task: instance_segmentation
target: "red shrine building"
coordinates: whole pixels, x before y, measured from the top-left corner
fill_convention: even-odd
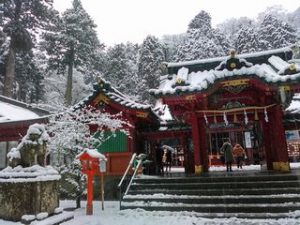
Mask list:
[[[300,90],[300,70],[297,59],[293,59],[294,55],[291,47],[274,50],[236,56],[234,50],[227,58],[215,58],[189,62],[167,63],[168,74],[161,78],[160,86],[156,89],[150,90],[150,93],[167,105],[176,121],[180,121],[190,126],[190,136],[194,161],[194,172],[197,174],[208,170],[220,154],[219,150],[224,140],[229,138],[232,143],[240,143],[245,147],[252,164],[255,156],[259,159],[259,163],[265,166],[268,170],[289,171],[289,158],[284,123],[286,111],[294,97]],[[295,124],[290,123],[292,130]]]
[[[122,112],[122,117],[133,125],[130,129],[130,138],[120,132],[97,149],[108,157],[108,174],[119,175],[123,173],[133,152],[148,154],[148,160],[156,164],[156,153],[155,146],[169,145],[174,148],[172,165],[184,167],[186,173],[194,173],[198,174],[209,171],[209,167],[220,165],[220,149],[224,141],[230,139],[232,144],[239,143],[246,149],[248,158],[246,164],[260,164],[263,169],[286,172],[290,170],[289,161],[299,161],[300,157],[299,152],[300,140],[299,135],[300,107],[298,94],[300,90],[300,74],[299,59],[295,59],[296,51],[291,47],[268,51],[238,55],[233,50],[229,57],[223,57],[176,63],[167,63],[167,74],[161,77],[159,88],[148,91],[161,103],[159,107],[134,102],[103,80],[99,80],[94,87],[94,92],[78,105],[91,105],[97,108],[103,108],[107,112],[114,114]],[[169,119],[164,118],[163,112],[170,112]]]

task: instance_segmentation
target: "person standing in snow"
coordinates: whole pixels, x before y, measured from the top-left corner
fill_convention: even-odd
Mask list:
[[[171,172],[172,157],[172,153],[171,150],[166,148],[165,150],[166,152],[166,161],[165,163],[166,167],[166,173]]]
[[[240,144],[237,143],[237,145],[236,143],[233,149],[233,155],[235,156],[237,164],[237,168],[241,168],[242,169],[243,162],[245,157],[246,156],[245,151]]]
[[[227,172],[232,172],[233,155],[232,152],[232,146],[229,140],[228,140],[224,142],[220,150],[221,154],[225,155],[224,156],[224,161],[226,165],[226,168]]]

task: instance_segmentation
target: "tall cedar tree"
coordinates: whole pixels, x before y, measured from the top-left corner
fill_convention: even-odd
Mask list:
[[[131,95],[138,95],[137,90],[139,82],[137,74],[137,63],[138,49],[139,49],[137,44],[128,43],[126,44],[118,44],[113,47],[107,49],[107,59],[104,74],[105,79],[111,82],[113,86],[123,93],[129,95],[133,96]]]
[[[150,101],[150,97],[147,91],[152,88],[157,88],[159,82],[159,78],[161,74],[161,63],[165,60],[164,55],[165,57],[163,46],[159,42],[157,38],[149,35],[145,39],[140,47],[139,53],[138,66],[138,72],[139,76],[142,81],[140,87],[140,94],[143,100]]]
[[[51,68],[57,69],[59,74],[64,74],[67,68],[67,79],[65,95],[65,104],[68,106],[72,104],[73,76],[73,69],[75,69],[82,72],[87,70],[91,70],[96,59],[96,52],[102,47],[100,44],[95,30],[96,26],[94,22],[83,7],[80,0],[74,0],[72,9],[68,9],[63,13],[62,18],[57,25],[56,30],[49,32],[44,35],[45,42],[45,48],[49,55],[49,64]]]
[[[54,18],[56,13],[52,8],[52,0],[5,0],[3,7],[3,32],[8,36],[10,41],[9,43],[8,50],[5,61],[3,89],[3,95],[10,97],[13,97],[13,89],[15,80],[16,66],[16,54],[22,52],[22,54],[28,52],[32,49],[33,43],[35,40],[35,35],[42,29],[50,23],[52,18]]]

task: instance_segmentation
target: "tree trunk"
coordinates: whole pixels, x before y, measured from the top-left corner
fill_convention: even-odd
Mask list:
[[[76,195],[76,208],[81,208],[81,198],[80,193],[77,197]]]
[[[13,98],[13,86],[15,78],[15,50],[11,47],[10,47],[8,55],[8,57],[5,70],[4,84],[3,95],[9,97]]]
[[[72,103],[72,79],[73,73],[74,57],[74,51],[72,48],[70,52],[70,57],[68,67],[68,71],[67,80],[65,96],[65,104],[66,106],[70,106]]]

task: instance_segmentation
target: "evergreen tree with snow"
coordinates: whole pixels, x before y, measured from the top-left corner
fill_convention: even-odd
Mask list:
[[[15,84],[16,70],[16,60],[21,60],[16,58],[17,53],[29,52],[32,48],[36,40],[36,35],[49,24],[55,16],[57,12],[52,9],[52,1],[44,0],[33,0],[29,1],[15,0],[8,0],[4,1],[3,8],[3,31],[8,38],[9,42],[8,49],[7,53],[5,57],[5,63],[3,83],[3,95],[10,97],[13,97],[13,90],[17,88]]]
[[[288,46],[295,43],[297,39],[296,35],[296,31],[288,24],[279,19],[272,15],[266,15],[263,20],[259,27],[258,31],[259,49],[262,50],[266,50],[279,48]]]
[[[121,119],[121,114],[113,115],[98,110],[92,107],[83,107],[85,108],[71,109],[61,108],[60,112],[55,114],[50,118],[50,122],[47,125],[47,131],[52,134],[49,143],[50,157],[51,165],[57,169],[64,179],[60,189],[61,193],[66,197],[73,198],[76,202],[76,208],[80,208],[80,202],[86,191],[86,179],[85,175],[81,173],[81,166],[79,160],[75,157],[82,152],[84,148],[93,148],[93,146],[99,145],[114,135],[114,132],[117,130],[128,135],[128,131],[124,127],[130,126],[127,122]],[[97,132],[98,134],[96,138],[90,131],[89,124],[92,124],[97,127]],[[111,131],[112,135],[108,137],[104,135],[104,131]]]
[[[244,53],[248,53],[257,52],[259,48],[259,43],[257,30],[255,27],[251,27],[247,26],[249,27],[244,27],[239,30],[237,34],[237,37],[235,43],[235,48],[239,54]]]
[[[141,96],[143,100],[150,101],[150,96],[148,90],[152,88],[156,88],[159,84],[159,78],[161,74],[161,65],[165,60],[163,47],[157,38],[153,36],[149,35],[144,40],[141,46],[140,46],[138,62],[138,73],[141,83],[139,87],[139,91]]]
[[[64,74],[67,69],[67,80],[64,100],[66,105],[72,105],[73,75],[74,68],[80,72],[93,71],[95,61],[97,61],[97,54],[99,49],[103,47],[99,42],[95,29],[96,27],[95,23],[84,9],[80,0],[74,0],[72,8],[67,10],[63,13],[62,18],[57,25],[56,30],[48,32],[44,35],[44,45],[50,57],[49,60],[49,64],[52,69],[57,69],[58,73]]]
[[[33,55],[32,51],[28,52],[21,52],[16,54],[16,82],[17,86],[15,91],[14,91],[16,95],[16,99],[29,103],[36,103],[43,98],[44,91],[42,81],[43,83],[43,78],[42,71],[37,64],[37,60]]]
[[[202,11],[189,23],[187,33],[187,37],[184,43],[179,46],[175,59],[177,61],[181,61],[192,60],[222,56],[226,55],[231,46],[230,41],[218,30],[212,28],[211,23],[211,17],[206,11]]]
[[[103,73],[106,80],[110,81],[113,86],[123,93],[129,95],[137,95],[137,87],[139,82],[137,74],[137,67],[138,45],[136,44],[129,43],[125,44],[118,44],[112,47],[108,48],[106,57],[107,55],[105,70]]]
[[[296,28],[298,40],[300,39],[300,7],[298,7],[294,12],[289,15],[288,14],[288,19],[290,22],[290,23],[295,30]]]
[[[232,18],[228,19],[221,23],[217,25],[217,27],[221,33],[225,35],[227,39],[234,43],[237,41],[238,37],[237,37],[239,32],[241,29],[249,27],[253,27],[255,23],[255,21],[249,18],[245,17],[241,17],[239,18]]]
[[[183,34],[173,35],[164,35],[161,40],[162,43],[164,48],[165,54],[165,60],[168,62],[173,61],[176,53],[179,46],[183,44],[186,38],[186,34],[184,32]]]

